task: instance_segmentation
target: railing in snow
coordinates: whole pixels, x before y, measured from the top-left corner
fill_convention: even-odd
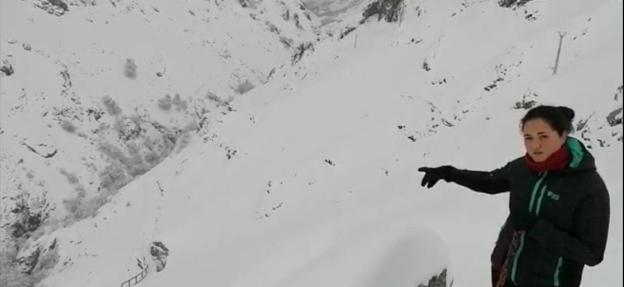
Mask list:
[[[139,273],[127,280],[121,283],[121,287],[130,287],[136,285],[142,281],[147,275],[149,270],[149,265],[146,264],[145,268]]]

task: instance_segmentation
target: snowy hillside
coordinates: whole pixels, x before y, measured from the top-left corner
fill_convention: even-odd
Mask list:
[[[184,146],[190,133],[205,130],[222,115],[233,110],[229,103],[234,98],[270,80],[275,72],[291,64],[299,46],[316,40],[315,18],[298,2],[257,1],[188,1],[182,4],[169,1],[112,1],[108,2],[82,1],[8,1],[1,3],[1,111],[0,133],[2,144],[0,190],[2,197],[2,224],[5,228],[0,233],[3,243],[13,253],[15,244],[7,236],[26,238],[44,221],[53,229],[90,216],[120,188]]]
[[[353,7],[364,4],[369,4],[367,3],[371,1],[357,0],[309,0],[305,2],[308,8],[314,12],[321,20],[321,24],[326,24],[331,23],[335,21],[342,22],[344,19],[345,14],[349,14],[353,13],[360,14],[361,10]]]
[[[81,1],[50,14],[28,1],[2,2],[1,61],[14,73],[0,73],[2,116],[2,222],[8,246],[1,257],[3,283],[46,286],[135,286],[157,287],[178,284],[212,286],[416,286],[444,278],[446,286],[487,286],[489,282],[489,253],[507,213],[507,195],[485,196],[454,185],[441,183],[432,191],[421,188],[419,166],[448,164],[471,169],[491,170],[524,153],[518,123],[528,107],[539,103],[571,106],[577,112],[574,135],[590,147],[611,194],[611,230],[604,263],[584,271],[584,286],[622,286],[622,1],[530,1],[524,5],[504,7],[495,1],[451,1],[407,0],[399,3],[396,18],[387,10],[369,11],[371,1],[342,1],[327,10],[335,19],[316,32],[317,18],[292,15],[307,8],[294,2],[266,1],[188,1],[184,4],[113,1],[90,6]],[[20,201],[36,212],[51,212],[35,230],[27,229],[34,213],[14,212]],[[560,34],[564,36],[556,75],[553,71]],[[13,222],[26,217],[17,240]]]
[[[0,237],[10,251],[15,247],[8,236],[27,238],[44,221],[53,229],[93,215],[119,188],[148,171],[170,154],[182,149],[191,133],[204,131],[223,114],[233,111],[229,103],[235,98],[270,80],[275,72],[292,63],[299,46],[316,41],[316,20],[299,2],[263,1],[188,1],[184,2],[158,1],[5,1],[1,2],[0,45],[0,92],[1,108],[0,137],[2,146],[0,186],[2,226]]]

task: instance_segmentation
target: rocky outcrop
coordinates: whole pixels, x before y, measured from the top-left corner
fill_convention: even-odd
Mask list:
[[[35,231],[48,218],[50,209],[49,203],[44,200],[37,202],[37,206],[33,207],[34,204],[27,201],[23,196],[15,200],[15,206],[10,210],[14,217],[10,226],[10,233],[13,238],[29,238],[31,233]]]
[[[438,275],[434,276],[430,279],[426,285],[424,284],[419,284],[418,287],[446,287],[447,285],[447,269],[445,269]],[[448,286],[452,286],[452,282],[451,284]]]
[[[309,43],[303,43],[298,46],[295,50],[295,52],[292,56],[292,63],[293,65],[301,60],[306,52],[307,51],[314,51],[314,46],[312,43],[308,42]]]
[[[609,126],[613,127],[617,125],[622,124],[622,110],[624,110],[620,107],[621,108],[618,108],[609,113],[609,114],[607,117],[607,121],[609,125]]]
[[[403,0],[378,0],[369,4],[366,8],[363,13],[363,18],[360,23],[364,22],[369,18],[376,15],[379,21],[383,19],[387,22],[397,22],[402,14],[404,5]]]
[[[532,0],[499,0],[498,4],[502,7],[509,8],[517,8],[515,7],[523,6],[527,3],[531,1]]]
[[[167,258],[169,253],[169,249],[161,242],[159,241],[155,241],[150,248],[150,253],[152,257],[152,259],[155,263],[156,267],[156,271],[158,272],[162,271],[165,267],[167,262]]]
[[[9,76],[13,74],[14,72],[13,66],[12,65],[8,60],[4,60],[2,63],[2,66],[0,66],[0,72],[2,72],[5,76]]]

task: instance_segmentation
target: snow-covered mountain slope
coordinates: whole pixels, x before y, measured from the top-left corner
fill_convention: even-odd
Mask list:
[[[524,153],[517,123],[528,107],[537,103],[571,106],[577,111],[576,136],[590,146],[612,195],[612,223],[605,262],[585,271],[585,286],[622,286],[622,115],[622,1],[531,1],[524,6],[504,8],[492,1],[406,1],[399,22],[378,22],[376,16],[362,22],[362,10],[346,11],[344,19],[328,29],[356,28],[349,33],[332,36],[306,50],[294,65],[275,70],[270,81],[228,102],[219,118],[212,121],[199,137],[190,137],[186,148],[161,160],[159,164],[122,188],[95,216],[57,230],[45,224],[33,238],[25,242],[20,256],[30,255],[39,247],[41,254],[52,254],[33,265],[34,271],[46,268],[41,286],[99,286],[121,284],[150,266],[140,286],[171,286],[175,284],[222,286],[416,286],[441,273],[455,286],[486,286],[489,281],[489,253],[499,228],[507,214],[507,196],[484,196],[453,185],[441,183],[432,192],[421,189],[418,166],[448,164],[464,168],[489,170],[495,168]],[[552,73],[560,32],[565,33],[557,74]],[[153,242],[162,242],[168,250],[168,257],[152,256]],[[170,77],[188,76],[182,69]],[[161,273],[156,269],[167,260]]]
[[[205,129],[223,114],[233,110],[228,104],[233,98],[267,82],[278,69],[291,64],[298,45],[316,41],[316,19],[297,1],[73,1],[5,1],[1,3],[0,43],[1,125],[0,135],[2,143],[1,187],[3,223],[15,223],[14,204],[28,206],[32,217],[62,220],[66,223],[89,216],[123,185],[149,170],[169,154],[184,145],[188,132]],[[26,234],[31,229],[27,226],[17,233]]]
[[[320,19],[322,24],[327,24],[336,21],[343,21],[344,13],[350,13],[355,12],[359,14],[362,11],[359,9],[354,9],[356,6],[369,1],[359,0],[308,0],[304,1],[309,9],[313,11]]]
[[[2,250],[10,254],[44,222],[57,228],[93,215],[119,188],[148,171],[170,154],[182,149],[191,133],[205,131],[224,114],[233,111],[229,103],[232,99],[268,82],[276,71],[292,64],[299,46],[317,41],[317,20],[299,1],[136,1],[29,0],[25,1],[3,1],[0,5],[0,139],[1,144],[0,193],[2,202],[0,211]]]

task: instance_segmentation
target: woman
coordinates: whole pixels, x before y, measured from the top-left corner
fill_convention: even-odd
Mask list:
[[[539,106],[530,110],[521,121],[526,155],[510,162],[503,167],[490,172],[460,170],[448,165],[434,168],[423,167],[418,170],[425,173],[421,185],[430,188],[441,179],[464,186],[476,191],[493,194],[510,191],[509,204],[510,214],[502,228],[491,257],[492,269],[492,285],[498,287],[540,287],[544,286],[575,287],[580,285],[584,265],[594,266],[602,261],[606,245],[609,222],[609,197],[605,184],[597,172],[593,157],[580,141],[570,136],[574,111],[566,107]]]

